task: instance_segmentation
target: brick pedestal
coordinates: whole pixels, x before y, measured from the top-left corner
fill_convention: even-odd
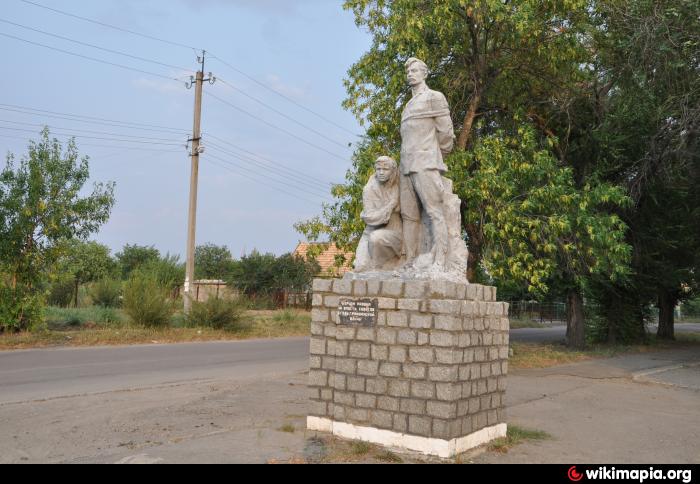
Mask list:
[[[504,408],[509,336],[508,304],[496,302],[496,288],[470,284],[461,284],[443,281],[354,280],[346,279],[315,279],[314,284],[310,369],[309,378],[311,409],[307,423],[308,428],[348,438],[445,457],[450,457],[506,435]],[[378,315],[376,324],[368,327],[341,324],[337,312],[341,298],[377,299]]]

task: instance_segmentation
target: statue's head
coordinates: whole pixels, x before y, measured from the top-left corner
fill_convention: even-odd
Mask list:
[[[408,82],[411,87],[416,86],[424,82],[428,75],[429,71],[427,66],[422,60],[412,57],[407,60],[405,64]]]
[[[397,164],[395,160],[390,157],[386,156],[382,156],[377,159],[375,163],[375,176],[378,181],[383,184],[389,181],[395,177],[397,170]]]

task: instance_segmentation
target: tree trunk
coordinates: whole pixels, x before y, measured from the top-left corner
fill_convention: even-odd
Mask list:
[[[471,138],[471,134],[475,118],[476,118],[477,112],[481,102],[482,95],[481,90],[477,87],[470,101],[468,110],[464,120],[462,128],[457,141],[457,148],[461,150],[465,150]]]
[[[674,340],[674,312],[677,301],[675,297],[669,292],[663,289],[659,290],[658,299],[659,317],[657,335],[658,339]]]
[[[477,271],[481,258],[484,242],[480,229],[476,224],[467,224],[465,227],[468,237],[468,253],[467,280],[471,283],[475,283],[477,278]]]
[[[585,320],[583,310],[583,298],[579,289],[577,288],[567,290],[566,308],[567,320],[566,345],[572,348],[581,349],[585,347],[584,326]]]

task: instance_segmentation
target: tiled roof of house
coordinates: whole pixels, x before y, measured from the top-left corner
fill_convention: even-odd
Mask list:
[[[352,269],[351,262],[353,258],[354,254],[349,252],[345,252],[339,249],[335,244],[329,243],[305,243],[301,242],[294,251],[294,255],[298,255],[306,259],[309,248],[316,246],[320,246],[324,250],[315,258],[321,269],[319,276],[335,276],[344,274]],[[336,266],[336,256],[345,255],[345,262],[341,268]]]

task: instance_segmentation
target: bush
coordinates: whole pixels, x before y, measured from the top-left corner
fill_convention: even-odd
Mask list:
[[[75,281],[73,277],[62,277],[51,284],[49,288],[48,299],[48,304],[52,306],[67,308],[72,304],[75,296]]]
[[[19,285],[15,288],[9,287],[0,282],[0,333],[7,332],[16,332],[28,330],[34,328],[42,323],[42,318],[43,302],[40,296],[33,294],[30,290]]]
[[[106,308],[115,308],[120,306],[121,302],[121,282],[109,279],[104,279],[95,283],[90,287],[89,294],[94,305]]]
[[[131,319],[134,324],[150,327],[155,327],[168,326],[172,315],[174,311],[174,306],[172,302],[168,297],[167,290],[160,285],[155,279],[141,275],[136,275],[127,282],[124,289],[123,302],[123,308],[125,312]]]
[[[47,307],[45,313],[45,320],[49,329],[56,330],[64,330],[77,329],[85,326],[89,324],[102,325],[118,325],[122,323],[119,311],[111,308],[105,307],[69,308]]]
[[[210,298],[205,302],[193,302],[190,312],[186,317],[186,322],[188,326],[193,327],[200,326],[231,331],[242,330],[241,319],[244,309],[241,303],[237,300],[229,300],[217,298]]]

